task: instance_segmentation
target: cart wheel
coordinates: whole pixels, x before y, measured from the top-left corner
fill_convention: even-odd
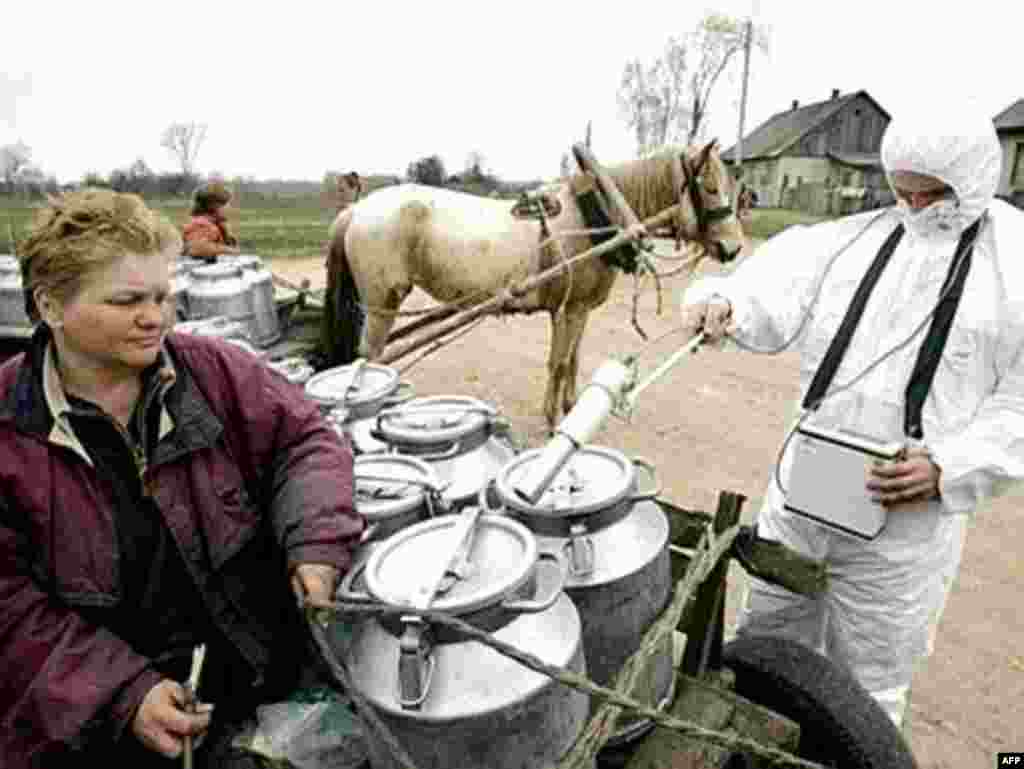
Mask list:
[[[736,678],[735,693],[755,703],[769,708],[795,721],[801,728],[799,756],[838,769],[916,769],[917,764],[906,742],[888,715],[850,673],[813,650],[787,639],[748,636],[739,638],[723,647],[723,664],[734,671]]]

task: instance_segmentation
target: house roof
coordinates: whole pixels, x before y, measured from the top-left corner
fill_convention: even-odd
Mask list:
[[[880,152],[868,153],[848,153],[827,151],[826,155],[831,158],[842,164],[859,168],[878,169],[882,169],[882,162]]]
[[[887,118],[891,116],[875,102],[863,89],[842,96],[777,113],[748,135],[743,137],[743,150],[744,160],[762,157],[775,157],[790,147],[811,130],[819,125],[850,102],[860,96],[866,96]],[[735,145],[721,154],[723,159],[730,162],[734,159]]]
[[[1024,97],[1009,106],[998,115],[993,120],[997,132],[1024,128]]]

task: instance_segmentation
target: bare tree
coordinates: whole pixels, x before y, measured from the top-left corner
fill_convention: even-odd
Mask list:
[[[690,77],[689,89],[690,95],[689,123],[686,140],[688,144],[700,138],[714,86],[735,56],[743,51],[746,31],[745,21],[720,14],[712,13],[703,18],[689,38],[695,64]],[[768,48],[767,32],[760,28],[753,28],[751,44],[766,52]]]
[[[169,151],[176,159],[184,176],[189,177],[194,175],[195,164],[198,153],[205,139],[207,128],[206,124],[199,124],[194,122],[182,123],[175,122],[169,125],[163,132],[160,145]]]
[[[23,168],[27,167],[31,160],[31,149],[22,141],[0,147],[0,178],[3,182],[6,190],[11,191]]]
[[[664,144],[684,141],[689,144],[697,139],[706,120],[712,91],[734,56],[744,48],[744,21],[713,13],[702,18],[693,31],[684,38],[670,37],[661,56],[646,66],[636,58],[625,65],[618,93],[619,107],[627,123],[635,132],[638,156],[642,157]],[[764,50],[767,46],[765,32],[758,30],[755,34],[755,43]]]
[[[562,154],[560,162],[560,174],[561,178],[569,178],[573,173],[573,165],[568,152]]]
[[[486,171],[485,156],[481,151],[475,150],[468,153],[464,169],[464,173],[468,181],[479,181],[485,178]]]

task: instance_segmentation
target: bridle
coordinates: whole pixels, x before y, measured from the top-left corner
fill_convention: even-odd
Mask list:
[[[711,208],[705,206],[703,196],[703,177],[704,167],[708,160],[708,154],[704,152],[696,169],[691,169],[689,160],[684,152],[680,157],[680,164],[683,176],[683,184],[680,193],[680,199],[684,188],[689,197],[696,221],[697,227],[697,239],[706,246],[708,245],[710,229],[716,223],[728,218],[734,214],[733,207],[728,205]]]

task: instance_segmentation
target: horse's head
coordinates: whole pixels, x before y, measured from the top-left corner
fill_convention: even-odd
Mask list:
[[[686,150],[678,156],[680,182],[679,197],[682,208],[680,219],[676,226],[681,228],[683,237],[702,246],[706,254],[724,264],[736,258],[747,242],[743,227],[738,214],[738,184],[721,159],[717,147],[717,140],[713,140],[696,151]]]
[[[338,175],[336,183],[336,197],[338,212],[341,212],[359,200],[364,191],[364,185],[362,180],[357,172],[352,171],[346,174]]]

